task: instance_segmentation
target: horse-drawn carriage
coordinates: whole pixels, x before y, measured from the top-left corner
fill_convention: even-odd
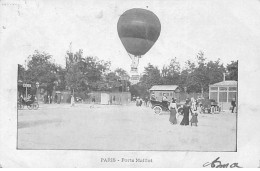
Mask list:
[[[28,109],[31,110],[33,109],[36,110],[39,108],[39,104],[38,103],[35,99],[36,98],[32,98],[28,100],[23,100],[25,99],[21,98],[18,100],[17,107],[19,109],[23,109],[25,105],[26,106],[27,106]]]

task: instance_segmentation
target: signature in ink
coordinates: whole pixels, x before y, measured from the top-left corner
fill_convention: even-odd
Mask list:
[[[214,168],[229,168],[227,167],[234,168],[243,168],[239,166],[238,163],[234,163],[230,164],[229,163],[223,164],[222,163],[219,159],[221,157],[217,157],[214,161],[210,162],[205,162],[207,163],[203,164],[203,167],[211,166],[209,167]]]

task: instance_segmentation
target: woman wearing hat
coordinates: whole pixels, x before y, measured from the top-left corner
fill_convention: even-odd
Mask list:
[[[190,111],[192,115],[191,106],[189,104],[189,99],[186,99],[186,102],[183,106],[183,111],[184,115],[182,120],[180,124],[181,125],[186,125],[184,126],[189,125],[189,113]]]
[[[178,111],[176,103],[176,101],[173,97],[172,100],[169,106],[170,113],[170,117],[169,120],[171,124],[177,124],[176,114]]]

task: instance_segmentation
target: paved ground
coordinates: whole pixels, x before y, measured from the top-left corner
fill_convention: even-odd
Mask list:
[[[93,108],[86,104],[77,104],[74,108],[67,104],[61,104],[45,105],[41,104],[39,110],[30,110],[26,109],[18,111],[18,149],[77,149],[100,150],[169,150],[178,151],[182,150],[189,151],[236,151],[236,114],[226,112],[218,114],[202,114],[198,116],[199,122],[197,127],[174,125],[169,124],[169,113],[165,113],[161,115],[155,115],[151,108],[141,107],[137,107],[133,105],[125,106],[113,106],[97,105]],[[179,124],[182,119],[180,115]]]

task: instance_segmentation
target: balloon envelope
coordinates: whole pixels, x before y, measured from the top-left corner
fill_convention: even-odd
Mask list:
[[[121,15],[117,24],[117,28],[119,37],[127,52],[133,55],[138,56],[144,55],[147,51],[148,52],[157,40],[160,34],[161,29],[161,25],[159,20],[157,16],[152,12],[144,9],[135,8],[126,11]]]

